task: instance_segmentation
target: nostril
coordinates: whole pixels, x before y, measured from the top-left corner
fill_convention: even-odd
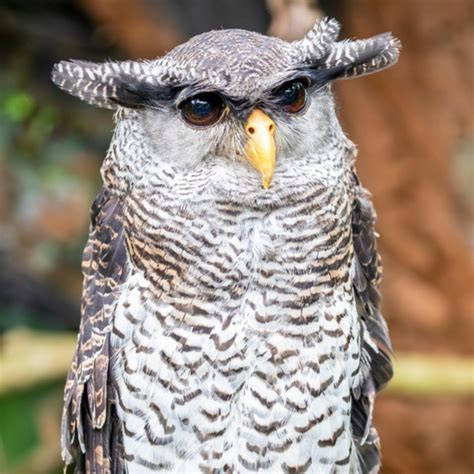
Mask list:
[[[270,124],[268,129],[270,133],[273,133],[274,131],[274,124],[272,123]]]
[[[253,135],[255,132],[255,128],[253,127],[248,127],[248,129],[247,130],[250,135]]]

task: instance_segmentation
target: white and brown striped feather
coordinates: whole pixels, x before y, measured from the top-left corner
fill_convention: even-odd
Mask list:
[[[350,226],[346,223],[348,240],[337,236],[339,232],[333,222],[309,240],[327,248],[328,242],[340,244],[330,248],[338,254],[331,278],[320,278],[321,266],[303,261],[308,271],[301,271],[300,260],[295,254],[294,269],[285,267],[280,286],[268,282],[278,267],[272,258],[267,269],[258,266],[258,283],[248,271],[256,267],[248,255],[236,266],[245,248],[230,240],[225,249],[231,270],[223,282],[222,265],[202,257],[218,255],[224,233],[208,232],[193,244],[166,241],[148,236],[144,221],[136,222],[140,213],[140,199],[123,205],[105,190],[95,203],[102,207],[93,221],[95,226],[85,256],[85,291],[83,311],[86,316],[94,309],[94,324],[105,323],[97,332],[104,334],[103,346],[97,345],[91,354],[86,336],[93,340],[92,331],[83,330],[76,358],[83,360],[77,370],[72,367],[65,401],[75,399],[66,412],[72,423],[68,428],[74,437],[80,435],[77,420],[83,425],[85,453],[79,460],[97,466],[87,472],[109,472],[107,465],[122,458],[120,451],[110,456],[117,423],[110,415],[113,409],[119,411],[125,438],[125,459],[134,466],[129,472],[152,472],[159,467],[180,472],[181,468],[231,469],[236,471],[300,469],[328,462],[328,467],[351,461],[352,437],[346,439],[345,455],[335,460],[339,439],[352,433],[363,461],[372,467],[378,465],[378,448],[376,436],[371,428],[370,407],[360,403],[364,410],[351,415],[351,404],[373,394],[364,392],[366,387],[373,388],[381,383],[349,382],[337,354],[345,355],[351,342],[358,341],[357,320],[343,321],[350,315],[335,311],[331,302],[338,285],[346,289],[353,281],[348,271],[352,259],[363,260],[367,288],[357,281],[356,297],[370,308],[359,314],[363,327],[370,332],[367,322],[378,305],[376,286],[379,278],[378,259],[374,244],[373,217],[370,205],[364,192],[357,186]],[[116,261],[125,270],[123,230],[129,212],[148,245],[138,244],[139,238],[126,235],[133,267],[127,278],[113,266]],[[86,367],[96,366],[109,352],[109,333],[114,316],[111,352],[116,363],[115,376],[105,372],[94,378]],[[285,246],[306,241],[301,218],[283,225],[294,231],[285,238]],[[177,215],[184,232],[193,240],[191,221],[198,230],[205,223]],[[386,375],[386,363],[379,367],[372,360],[366,376],[378,380],[377,370]],[[334,339],[337,353],[321,351],[322,336]],[[235,204],[222,206],[225,220],[243,210]],[[189,272],[189,264],[201,271],[193,274],[187,286],[182,284],[182,275]],[[318,456],[313,458],[312,448],[303,449],[305,440],[317,440]],[[164,236],[173,214],[165,210],[161,219]],[[147,224],[159,234],[160,225],[149,218]],[[314,215],[320,221],[329,211],[315,210]],[[237,316],[246,295],[248,299],[242,318]],[[97,395],[94,399],[86,399],[83,386],[86,390]],[[322,194],[314,192],[303,197],[303,202]],[[302,450],[309,454],[303,463],[297,454]],[[324,397],[335,398],[339,403],[324,403]],[[114,282],[121,286],[120,295],[113,292]],[[80,413],[72,407],[88,402]],[[108,392],[108,407],[99,396]],[[174,252],[181,252],[183,260],[173,259]],[[87,297],[87,289],[93,287],[94,298]],[[272,419],[278,408],[286,413]],[[245,445],[238,442],[245,429]],[[146,445],[160,447],[154,454]],[[353,257],[351,238],[358,253]],[[279,235],[270,235],[272,242],[278,241]],[[114,315],[106,309],[111,306],[115,308]],[[140,455],[142,441],[146,455]],[[104,263],[110,254],[116,257]],[[98,295],[115,295],[110,299]],[[374,341],[381,340],[376,331]],[[246,273],[253,281],[245,281]],[[357,358],[357,350],[350,355]]]

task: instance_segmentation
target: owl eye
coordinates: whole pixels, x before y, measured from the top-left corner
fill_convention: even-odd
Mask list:
[[[223,116],[224,106],[222,99],[217,94],[209,93],[204,93],[191,97],[186,100],[179,106],[182,116],[186,122],[194,126],[205,127],[213,125]]]
[[[295,114],[303,110],[307,101],[307,85],[305,81],[300,79],[283,84],[280,88],[278,88],[275,94],[279,104],[286,113]]]

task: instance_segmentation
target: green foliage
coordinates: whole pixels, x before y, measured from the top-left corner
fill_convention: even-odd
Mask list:
[[[38,316],[31,311],[22,307],[6,305],[0,303],[0,333],[2,333],[9,328],[16,326],[23,326],[34,327],[36,323],[34,322],[38,320]]]
[[[51,98],[41,89],[31,89],[26,78],[19,79],[12,70],[7,76],[0,76],[0,250],[11,256],[18,257],[18,264],[25,272],[50,281],[52,286],[57,285],[61,291],[78,299],[81,281],[80,265],[81,257],[88,230],[89,208],[100,185],[99,169],[109,138],[111,116],[93,109],[87,110],[57,89]],[[1,307],[0,312],[0,330],[23,324],[30,325],[39,319],[25,310],[14,307]]]
[[[0,431],[0,447],[5,466],[0,466],[2,472],[21,473],[30,472],[30,465],[40,458],[37,454],[41,449],[51,449],[44,447],[46,443],[59,443],[59,439],[53,440],[45,439],[44,434],[49,430],[40,424],[45,422],[54,424],[52,431],[58,431],[54,428],[59,427],[60,419],[60,399],[63,385],[63,381],[55,381],[31,387],[25,390],[9,392],[0,394],[0,412],[1,416]],[[49,473],[58,472],[61,465],[59,458],[52,460],[50,464],[43,473]],[[55,416],[51,419],[47,416],[42,416],[42,412],[48,415],[50,410]]]
[[[35,101],[30,95],[22,91],[10,91],[8,95],[5,97],[1,106],[2,111],[7,118],[15,122],[22,122],[31,115],[35,106]]]

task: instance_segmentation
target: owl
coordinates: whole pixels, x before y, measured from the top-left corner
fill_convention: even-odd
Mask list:
[[[156,60],[95,63],[64,60],[53,67],[52,80],[63,90],[93,105],[115,109],[115,131],[101,170],[103,186],[92,207],[90,232],[83,258],[84,280],[81,323],[77,346],[66,383],[62,424],[62,455],[66,464],[75,463],[78,472],[148,474],[156,472],[203,473],[373,473],[380,465],[379,439],[371,421],[375,394],[392,378],[391,343],[379,306],[380,261],[376,250],[375,215],[368,193],[359,182],[354,167],[356,148],[341,130],[331,89],[331,81],[373,73],[393,65],[399,57],[400,42],[387,33],[364,40],[337,41],[340,27],[336,20],[323,18],[300,40],[289,42],[243,30],[219,30],[198,35]]]

